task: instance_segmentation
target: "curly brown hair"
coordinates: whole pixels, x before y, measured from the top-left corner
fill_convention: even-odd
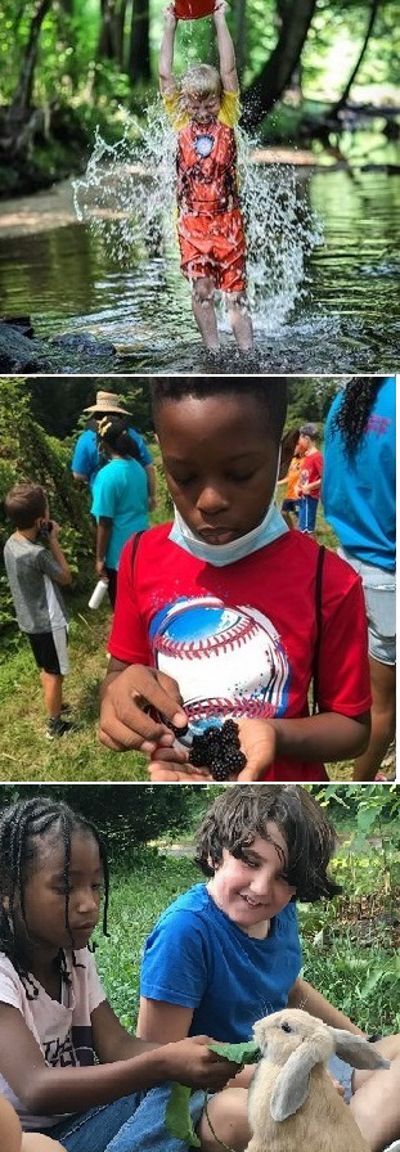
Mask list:
[[[276,825],[286,841],[288,849],[287,875],[289,884],[297,889],[295,899],[311,903],[325,897],[331,898],[342,890],[326,873],[336,845],[336,834],[320,806],[302,786],[286,784],[245,784],[229,786],[218,796],[203,818],[196,839],[196,862],[207,876],[213,875],[225,849],[239,860],[258,835],[269,842],[273,839],[267,827],[272,823]]]

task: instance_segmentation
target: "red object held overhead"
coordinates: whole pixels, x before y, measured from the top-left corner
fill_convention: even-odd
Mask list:
[[[214,0],[175,0],[174,9],[176,17],[181,20],[193,20],[211,15],[214,9]]]

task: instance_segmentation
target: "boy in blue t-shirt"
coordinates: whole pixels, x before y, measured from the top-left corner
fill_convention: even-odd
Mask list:
[[[138,1035],[147,1040],[169,1042],[191,1035],[209,1034],[221,1041],[244,1042],[251,1038],[254,1021],[285,1006],[301,1007],[332,1026],[362,1035],[362,1031],[300,976],[301,956],[296,914],[296,900],[313,902],[341,891],[326,872],[335,846],[335,835],[321,808],[303,788],[290,785],[244,785],[225,788],[205,815],[197,837],[197,862],[209,878],[207,884],[196,885],[177,899],[165,910],[146,942],[143,959]],[[379,1050],[393,1062],[389,1071],[359,1073],[335,1056],[329,1066],[373,1151],[400,1133],[397,1105],[400,1077],[400,1037],[387,1037],[379,1043]],[[238,1099],[238,1110],[243,1109],[243,1124],[247,1113],[247,1088],[254,1070],[251,1065],[235,1078],[235,1088],[244,1091]],[[229,1145],[229,1114],[224,1109],[224,1091],[219,1101],[217,1139]],[[384,1117],[380,1104],[382,1088],[386,1088]],[[194,1119],[200,1115],[197,1096],[193,1108]]]

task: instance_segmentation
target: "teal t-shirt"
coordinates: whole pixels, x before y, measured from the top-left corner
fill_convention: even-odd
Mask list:
[[[115,458],[107,463],[96,476],[93,487],[93,498],[91,512],[98,523],[100,517],[107,517],[113,522],[105,557],[106,566],[112,569],[118,569],[120,555],[124,545],[131,535],[149,527],[147,476],[142,466],[134,459]]]

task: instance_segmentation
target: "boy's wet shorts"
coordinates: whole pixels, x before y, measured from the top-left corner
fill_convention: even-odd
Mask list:
[[[55,628],[49,632],[33,634],[27,634],[34,656],[37,666],[42,670],[49,674],[56,675],[67,675],[69,671],[69,663],[67,647],[68,641],[68,635],[66,627],[62,628]]]
[[[338,554],[351,565],[361,578],[365,597],[368,626],[368,643],[369,655],[377,661],[386,665],[392,666],[396,665],[396,573],[360,561],[343,549],[339,549]]]
[[[353,1087],[352,1080],[354,1069],[352,1066],[334,1054],[328,1062],[328,1070],[333,1079],[337,1081],[342,1087],[344,1091],[343,1099],[345,1103],[349,1103],[353,1094]]]
[[[209,276],[217,289],[226,293],[243,293],[246,289],[245,259],[246,249],[241,212],[239,208],[231,211],[210,216],[189,214],[181,216],[178,221],[178,234],[181,258],[181,270],[190,281]]]

